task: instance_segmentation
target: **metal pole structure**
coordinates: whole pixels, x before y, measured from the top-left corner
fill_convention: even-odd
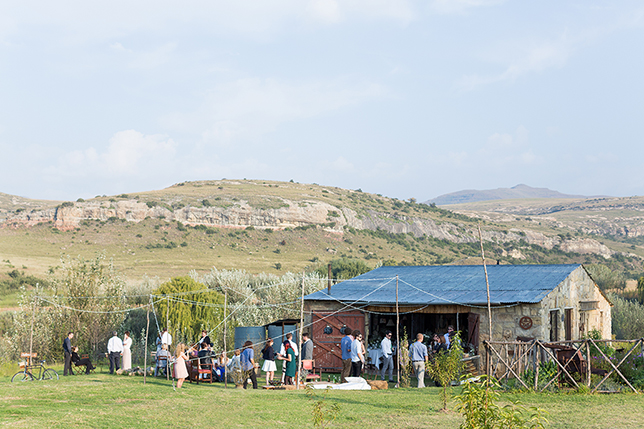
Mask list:
[[[492,341],[492,318],[491,313],[490,292],[489,281],[488,276],[485,259],[484,252],[480,222],[478,224],[478,229],[480,241],[481,252],[483,265],[485,274],[487,295],[488,318],[489,326],[489,341]]]
[[[300,317],[299,338],[299,353],[296,387],[299,391],[301,374],[302,364],[302,355],[303,351],[302,346],[302,336],[303,332],[302,332],[304,324],[303,325],[304,303],[304,273],[302,274],[301,291],[301,312]]]
[[[149,315],[150,310],[150,306],[152,302],[152,298],[150,294],[150,303],[147,308],[146,319],[147,319],[146,332],[145,344],[144,353],[144,386],[146,383],[146,379],[148,370],[147,367],[147,362],[148,344],[149,324],[150,320]]]
[[[224,334],[223,338],[224,354],[227,361],[227,347],[226,343],[227,335],[227,320],[226,322],[227,314],[227,289],[225,289],[224,315]],[[223,362],[224,366],[224,372],[225,388],[227,388],[228,371],[226,363],[228,362]]]
[[[398,280],[398,275],[396,275],[396,320],[397,318],[396,326],[396,330],[397,352],[397,382],[396,386],[399,387],[400,385],[400,360],[401,354],[400,352],[401,348],[399,332],[400,321],[399,318],[398,290],[399,283]]]

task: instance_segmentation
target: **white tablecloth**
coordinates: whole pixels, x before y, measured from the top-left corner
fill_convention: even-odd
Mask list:
[[[372,358],[371,359],[371,363],[375,365],[378,370],[380,367],[380,357],[384,356],[383,355],[382,352],[380,348],[376,348],[378,349],[368,349],[367,351],[368,357]]]

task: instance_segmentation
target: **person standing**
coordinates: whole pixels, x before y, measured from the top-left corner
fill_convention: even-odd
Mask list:
[[[124,334],[123,345],[123,370],[129,370],[132,368],[131,355],[131,346],[133,342],[130,336],[130,332],[126,331]]]
[[[450,347],[451,339],[450,337],[453,335],[454,329],[452,325],[449,325],[447,329],[447,334],[446,332],[443,336],[445,340],[445,343],[448,349]]]
[[[340,344],[342,356],[342,362],[341,383],[347,383],[346,377],[350,375],[352,363],[351,358],[351,345],[354,339],[351,332],[350,328],[345,326],[345,330],[346,334],[342,339]]]
[[[287,353],[285,347],[286,342],[288,342],[293,350],[293,352],[296,358],[298,355],[298,351],[295,342],[292,340],[293,334],[290,332],[285,335],[286,339],[281,345],[279,355],[286,356]],[[286,362],[283,362],[282,369],[282,382],[286,381],[285,380],[286,368]]]
[[[385,336],[381,342],[381,350],[383,357],[383,361],[381,371],[381,380],[385,381],[385,374],[388,370],[388,376],[389,382],[393,382],[393,358],[391,338],[392,338],[392,331],[386,331]]]
[[[72,351],[71,340],[75,334],[69,331],[67,337],[63,340],[64,362],[64,370],[63,375],[66,376],[72,374],[71,363]]]
[[[354,339],[351,345],[351,359],[352,377],[360,377],[362,369],[364,365],[365,361],[361,340],[362,340],[362,333],[358,330],[354,330],[353,333]]]
[[[163,344],[167,344],[169,350],[172,343],[172,337],[170,333],[168,332],[167,328],[164,328],[161,337],[161,343]]]
[[[248,377],[244,377],[243,388],[246,389],[248,382],[248,378],[250,378],[254,389],[258,388],[256,376],[254,356],[253,343],[250,341],[246,341],[242,352],[240,356],[241,371],[248,373]]]
[[[278,358],[284,361],[284,383],[287,385],[293,385],[293,378],[295,377],[297,369],[296,357],[294,351],[289,342],[285,341],[284,347],[285,349],[285,355],[278,354]]]
[[[262,351],[263,355],[264,363],[262,369],[266,374],[266,385],[268,386],[270,382],[274,380],[274,373],[276,370],[275,357],[275,353],[273,347],[274,339],[268,339],[264,348]]]
[[[303,333],[302,336],[303,341],[302,348],[302,360],[312,360],[313,358],[313,349],[314,347],[311,339],[308,333]]]
[[[412,344],[409,349],[410,357],[412,361],[412,365],[416,376],[418,381],[418,388],[424,388],[425,364],[428,360],[428,354],[427,347],[423,343],[424,336],[419,332],[416,337],[417,341]]]
[[[120,369],[120,357],[123,352],[123,341],[117,336],[117,332],[113,331],[113,336],[108,342],[107,348],[110,365],[110,369],[109,373],[112,374]]]
[[[175,368],[175,377],[177,380],[177,388],[180,389],[185,379],[189,376],[186,365],[186,362],[189,358],[189,353],[194,350],[191,346],[186,352],[185,344],[179,343],[175,351],[176,355]]]

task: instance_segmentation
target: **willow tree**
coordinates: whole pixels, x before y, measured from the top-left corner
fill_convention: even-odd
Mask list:
[[[196,281],[188,276],[174,278],[163,284],[152,293],[160,300],[156,306],[157,316],[161,324],[165,325],[166,317],[170,318],[168,331],[174,336],[174,343],[181,341],[189,343],[194,342],[199,338],[199,334],[202,329],[209,331],[218,326],[223,320],[223,312],[224,296],[216,291],[207,289],[205,285]]]

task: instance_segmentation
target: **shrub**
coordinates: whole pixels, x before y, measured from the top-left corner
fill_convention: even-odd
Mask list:
[[[614,305],[611,311],[612,321],[612,332],[617,339],[632,339],[644,337],[644,306],[635,301],[631,301],[623,298],[616,294],[610,294],[609,299]]]
[[[465,420],[461,425],[460,429],[479,429],[532,428],[544,428],[548,422],[544,415],[545,411],[534,407],[527,409],[517,402],[513,402],[503,407],[498,407],[497,402],[500,396],[497,391],[499,383],[483,374],[480,378],[483,383],[469,382],[464,382],[461,393],[456,398],[458,402],[457,409],[463,416]],[[528,416],[523,415],[528,412]]]
[[[463,350],[461,346],[460,334],[457,334],[453,339],[447,352],[441,351],[426,363],[426,370],[430,377],[440,384],[442,389],[440,395],[443,405],[442,410],[447,410],[447,403],[449,396],[449,391],[451,388],[451,382],[457,380],[463,367]]]

